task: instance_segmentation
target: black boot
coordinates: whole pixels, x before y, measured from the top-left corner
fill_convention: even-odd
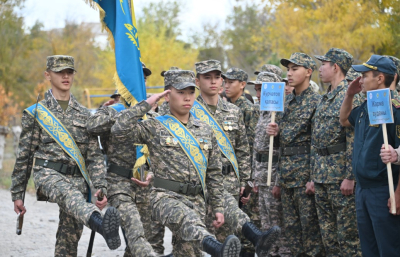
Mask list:
[[[229,236],[228,236],[223,244],[221,243],[211,236],[204,238],[202,242],[203,250],[204,251],[209,254],[213,257],[239,257],[241,245],[240,246],[240,241],[236,236],[232,235],[231,235]]]
[[[112,250],[117,249],[121,245],[121,241],[119,235],[120,218],[119,213],[114,207],[109,207],[106,212],[103,218],[102,218],[100,213],[94,211],[89,220],[89,227],[103,236],[108,246]]]
[[[242,232],[245,237],[255,246],[256,253],[258,257],[266,257],[271,249],[273,244],[277,240],[280,235],[281,229],[277,226],[275,226],[265,232],[260,231],[253,223],[247,222],[243,225],[242,230]]]

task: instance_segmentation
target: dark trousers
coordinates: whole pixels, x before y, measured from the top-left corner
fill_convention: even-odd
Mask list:
[[[361,245],[362,253],[364,257],[374,257],[378,256],[385,257],[400,256],[400,216],[395,216],[389,213],[389,210],[387,205],[389,197],[389,190],[388,186],[373,188],[362,189],[358,184],[356,190],[356,208],[358,228]]]

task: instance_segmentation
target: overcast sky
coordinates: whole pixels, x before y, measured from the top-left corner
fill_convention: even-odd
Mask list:
[[[54,28],[63,28],[66,20],[72,20],[78,22],[99,22],[99,13],[88,6],[84,0],[25,0],[25,8],[19,11],[24,17],[25,23],[27,27],[31,27],[38,20],[44,24],[44,29],[47,30]],[[198,31],[204,22],[210,22],[214,24],[216,22],[224,23],[226,17],[231,11],[235,0],[180,0],[183,4],[180,19],[182,21],[181,26],[183,37],[188,36],[191,30]],[[134,0],[136,15],[140,15],[142,8],[150,2],[149,0]],[[164,0],[151,0],[153,2],[158,2]]]

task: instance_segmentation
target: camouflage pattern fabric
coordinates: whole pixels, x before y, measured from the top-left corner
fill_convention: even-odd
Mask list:
[[[129,248],[127,250],[134,256],[157,256],[152,247],[146,239],[152,236],[158,239],[163,233],[154,235],[151,227],[153,222],[149,219],[151,212],[149,205],[150,201],[149,196],[149,187],[143,188],[139,187],[131,180],[113,173],[107,172],[108,192],[109,203],[120,211],[121,219],[121,227],[124,229]],[[106,151],[109,163],[123,168],[132,170],[136,161],[136,148],[134,144],[134,138],[129,136],[125,137],[116,137],[111,134],[111,128],[115,123],[118,112],[111,107],[106,106],[98,109],[96,113],[90,117],[87,126],[88,131],[92,134],[101,137],[102,146]],[[162,254],[164,249],[162,243],[158,242],[155,246]],[[158,114],[151,111],[147,113],[148,118],[158,116]],[[157,222],[154,226],[161,226]],[[146,163],[145,170],[149,169]],[[136,204],[140,202],[140,207]],[[148,172],[151,176],[153,173]]]
[[[150,69],[146,67],[146,66],[142,61],[142,66],[143,72],[145,76],[150,76],[152,73]]]
[[[282,79],[283,71],[278,66],[271,64],[266,64],[261,67],[260,71],[255,71],[254,74],[257,75],[262,72],[268,72],[276,74],[280,79],[281,81]]]
[[[326,61],[330,62],[335,63],[340,67],[346,72],[349,70],[353,62],[353,56],[346,51],[342,49],[334,48],[332,48],[328,50],[328,51],[324,56],[318,55],[314,55],[315,58],[321,61]]]
[[[308,55],[304,53],[301,53],[298,52],[291,54],[290,59],[281,59],[280,62],[284,67],[288,68],[288,64],[291,63],[301,66],[305,67],[307,69],[312,69],[314,72],[317,68],[317,66],[314,60]]]
[[[352,81],[361,76],[361,73],[357,72],[351,67],[346,74],[345,80],[346,79],[348,81]]]
[[[149,119],[139,123],[136,121],[152,108],[147,102],[143,101],[132,108],[119,113],[117,120],[111,131],[114,136],[122,138],[128,135],[132,137],[138,144],[147,144],[150,152],[150,156],[155,177],[168,180],[196,185],[201,183],[196,170],[195,170],[183,149],[178,145],[167,143],[167,139],[171,137],[169,131],[158,121],[154,119]],[[205,212],[205,203],[202,195],[191,196],[177,193],[161,188],[157,188],[153,187],[150,195],[151,201],[153,219],[170,228],[178,240],[185,241],[187,245],[199,250],[203,239],[207,236],[211,235],[206,229],[204,224]],[[195,138],[200,138],[207,139],[211,144],[207,151],[203,151],[208,159],[208,165],[206,173],[206,191],[205,193],[208,197],[208,202],[212,207],[215,213],[224,213],[223,183],[221,167],[222,167],[220,151],[212,129],[206,124],[195,119],[190,115],[186,128],[190,131]],[[174,248],[174,255],[179,256],[189,256],[187,255],[180,255],[175,251],[185,251],[185,246],[178,249]]]
[[[320,229],[327,256],[362,256],[360,241],[358,235],[355,205],[355,195],[346,196],[341,193],[340,184],[323,184],[315,183],[315,199],[320,226]]]
[[[168,113],[169,113],[169,103],[165,101],[160,105],[158,107],[158,114],[160,115],[164,115]]]
[[[170,67],[169,71],[170,69],[170,71],[175,70],[181,70],[181,69],[175,66],[171,66],[173,67]],[[160,75],[163,77],[164,77],[164,74],[168,71],[163,70],[165,71],[162,71]]]
[[[196,73],[200,74],[204,74],[214,70],[222,72],[221,65],[220,61],[216,60],[205,60],[207,61],[203,61],[195,63],[195,65]]]
[[[86,202],[88,195],[88,190],[87,185],[83,177],[79,177],[65,176],[57,171],[39,166],[34,164],[33,169],[33,177],[37,194],[51,202],[57,203],[60,208],[60,221],[57,236],[55,254],[68,252],[73,254],[77,249],[76,247],[80,237],[82,226],[77,224],[82,224],[87,226],[90,217],[94,211],[101,212],[95,205]],[[98,145],[97,138],[88,134],[86,130],[86,123],[90,115],[89,110],[79,104],[71,94],[69,105],[66,111],[63,110],[49,90],[45,94],[45,98],[40,102],[45,106],[60,120],[69,131],[77,144],[86,162],[86,166],[92,181],[93,185],[96,189],[101,189],[107,194],[107,184],[105,178],[105,172],[104,159]],[[12,176],[12,184],[10,189],[13,201],[22,199],[26,178],[30,176],[30,171],[26,174],[27,166],[33,162],[33,157],[37,159],[45,159],[54,162],[63,163],[69,166],[76,166],[75,161],[66,154],[54,139],[37,124],[32,132],[33,117],[24,112],[22,119],[22,130],[19,145],[19,152]],[[32,159],[28,160],[29,152],[33,152]],[[77,231],[73,231],[72,225]]]
[[[195,76],[194,72],[186,70],[170,70],[164,73],[164,86],[166,87],[174,85],[174,87],[178,90],[186,88],[190,84],[194,84],[189,86],[195,86]]]
[[[54,55],[52,56],[48,56],[47,59],[47,69],[52,71],[55,72],[59,72],[65,69],[72,69],[75,71],[76,71],[74,67],[74,58],[70,56],[60,55]]]
[[[255,80],[254,84],[262,84],[264,82],[280,82],[281,80],[279,76],[273,73],[269,72],[261,72],[257,75],[256,82]]]
[[[312,164],[313,168],[312,179],[315,183],[315,195],[317,211],[320,218],[319,223],[325,248],[328,253],[333,253],[352,256],[356,256],[361,253],[360,244],[356,227],[355,202],[354,195],[349,196],[345,196],[341,193],[340,186],[344,179],[355,179],[352,170],[352,157],[354,138],[354,131],[352,127],[344,127],[340,125],[339,118],[340,109],[348,87],[347,81],[343,80],[333,91],[322,96],[322,100],[318,105],[312,122],[313,126],[312,135]],[[318,155],[315,148],[320,148],[338,144],[346,142],[346,151],[324,156]],[[361,105],[361,100],[357,94],[353,102],[353,108],[357,106]],[[332,89],[330,85],[328,92]],[[335,232],[330,232],[334,228]]]
[[[223,78],[226,79],[236,80],[243,81],[247,82],[248,78],[248,74],[243,70],[238,68],[232,67],[234,68],[230,68],[224,73],[222,75]]]
[[[305,187],[301,187],[291,188],[281,187],[281,195],[285,228],[285,233],[291,252],[293,256],[326,256],[324,249],[318,224],[318,218],[315,206],[315,201],[314,196],[305,194]]]

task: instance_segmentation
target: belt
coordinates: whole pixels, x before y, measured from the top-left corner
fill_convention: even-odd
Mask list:
[[[224,175],[228,175],[229,173],[233,171],[233,169],[232,165],[225,165],[223,166],[222,167],[222,174]]]
[[[175,181],[167,180],[156,177],[154,179],[154,187],[156,187],[165,189],[178,193],[195,196],[198,194],[202,194],[203,193],[201,185],[195,185],[187,183],[183,183]]]
[[[306,154],[310,153],[310,145],[305,145],[307,146],[289,147],[281,147],[280,150],[280,154],[284,156],[290,156],[295,155]]]
[[[346,150],[346,144],[345,142],[336,145],[324,147],[323,148],[319,148],[315,147],[316,149],[317,154],[321,156],[325,156],[341,152]]]
[[[41,159],[36,159],[35,164],[36,165],[52,169],[64,175],[69,175],[77,177],[82,177],[81,171],[77,165],[71,166],[66,165],[68,164],[64,164],[59,162],[55,162],[47,160]]]
[[[268,162],[269,160],[269,155],[267,154],[256,153],[256,161],[259,162]],[[273,155],[273,157],[272,162],[275,163],[279,161],[279,156],[277,155]]]
[[[108,168],[107,172],[113,173],[126,178],[131,179],[133,176],[133,170],[131,169],[127,169],[114,164],[110,164]]]

